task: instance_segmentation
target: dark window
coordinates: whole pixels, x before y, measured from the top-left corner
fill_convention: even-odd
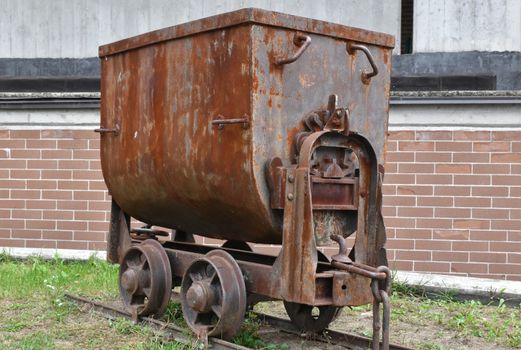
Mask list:
[[[408,54],[412,53],[413,35],[413,8],[414,0],[402,0],[401,5],[401,45],[400,49],[401,54]]]

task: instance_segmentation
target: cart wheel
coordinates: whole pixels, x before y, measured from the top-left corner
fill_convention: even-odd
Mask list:
[[[132,308],[136,308],[137,315],[144,317],[153,315],[155,318],[159,318],[164,312],[167,306],[171,296],[172,284],[172,276],[170,263],[165,250],[160,243],[152,239],[148,239],[137,245],[130,247],[123,256],[120,264],[119,279],[119,284],[120,294],[125,304]]]
[[[285,301],[284,302],[284,306],[289,317],[294,325],[301,331],[319,333],[328,327],[331,322],[339,316],[341,308],[332,306],[313,306]]]
[[[246,290],[242,273],[237,263],[230,254],[222,250],[213,250],[201,258],[194,261],[185,272],[181,287],[181,300],[184,319],[192,330],[199,336],[220,336],[226,339],[233,337],[239,330],[243,321],[246,308]]]

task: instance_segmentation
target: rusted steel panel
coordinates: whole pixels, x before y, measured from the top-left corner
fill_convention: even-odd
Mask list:
[[[327,97],[333,94],[338,95],[339,105],[350,110],[349,130],[363,135],[374,147],[378,163],[383,163],[387,124],[390,61],[393,38],[386,35],[324,22],[255,9],[246,9],[153,32],[101,47],[100,54],[102,58],[101,147],[102,168],[107,185],[114,199],[127,214],[147,223],[212,237],[257,242],[278,243],[282,241],[284,193],[274,198],[265,172],[268,162],[278,156],[285,167],[295,162],[296,135],[304,130],[303,117],[312,111],[327,109]],[[327,192],[316,187],[316,209],[337,211],[353,230],[357,222],[345,210],[356,212],[357,207],[367,205],[359,192],[365,180],[359,184],[353,179],[352,184],[338,183],[334,197],[326,198]],[[346,49],[349,42],[365,44],[379,72],[368,81],[362,79],[363,71],[374,69],[365,51]],[[285,191],[285,183],[277,182],[271,184],[280,191]],[[298,59],[286,64],[279,63],[299,53]],[[372,262],[360,251],[364,263]],[[332,186],[318,181],[324,188]],[[285,173],[274,168],[274,174]],[[359,218],[358,225],[367,223]]]

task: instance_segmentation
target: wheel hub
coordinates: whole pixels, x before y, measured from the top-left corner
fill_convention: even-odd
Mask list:
[[[209,282],[203,281],[196,281],[191,285],[186,294],[186,296],[188,303],[192,309],[198,312],[209,312],[215,300],[215,293],[212,288]]]
[[[130,294],[133,294],[138,291],[139,283],[138,275],[134,269],[128,269],[122,274],[120,282],[122,287]]]

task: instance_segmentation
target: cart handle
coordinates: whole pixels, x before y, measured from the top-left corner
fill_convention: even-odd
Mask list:
[[[363,52],[367,58],[372,68],[372,73],[365,70],[362,72],[361,79],[364,84],[369,84],[371,78],[378,74],[378,69],[374,61],[372,54],[366,46],[349,42],[346,44],[346,48],[349,55],[355,55],[355,50],[359,50]]]
[[[294,44],[299,48],[297,52],[294,55],[287,58],[281,58],[276,60],[275,64],[278,65],[283,65],[292,63],[296,61],[304,52],[309,46],[311,42],[311,37],[307,35],[300,33],[296,33],[293,39]]]

